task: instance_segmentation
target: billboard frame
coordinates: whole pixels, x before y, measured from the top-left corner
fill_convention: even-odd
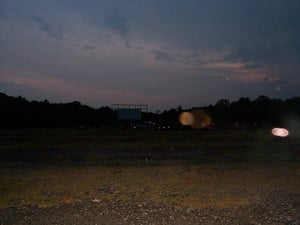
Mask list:
[[[141,114],[143,112],[148,112],[148,105],[142,104],[111,104],[112,108],[118,112],[118,120],[129,121],[136,121],[141,120],[141,115],[138,114]],[[128,110],[127,114],[129,115],[126,115],[126,110]],[[132,111],[132,113],[128,113],[131,111]]]

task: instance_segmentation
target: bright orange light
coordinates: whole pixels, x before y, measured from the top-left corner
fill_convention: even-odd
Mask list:
[[[210,116],[204,111],[200,109],[196,109],[191,112],[184,112],[180,114],[179,119],[180,123],[185,126],[190,126],[196,129],[206,128],[210,126],[211,126],[212,120]]]
[[[287,137],[289,135],[289,131],[287,129],[283,128],[273,128],[272,131],[271,131],[274,136],[283,137]]]
[[[193,126],[194,122],[194,115],[192,113],[188,112],[184,112],[180,114],[179,120],[182,125],[187,126]]]

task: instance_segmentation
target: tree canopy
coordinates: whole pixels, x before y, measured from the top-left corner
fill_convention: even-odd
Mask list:
[[[284,100],[278,99],[272,99],[266,96],[261,95],[252,101],[247,97],[242,97],[237,101],[230,102],[228,99],[220,99],[216,104],[202,107],[196,107],[189,109],[184,109],[180,106],[161,112],[144,112],[142,115],[142,121],[151,121],[157,124],[166,124],[173,127],[180,127],[178,119],[180,114],[184,111],[191,111],[195,109],[200,108],[210,115],[216,127],[223,127],[238,126],[242,127],[265,126],[278,126],[286,123],[287,120],[300,121],[300,97],[296,97]],[[84,105],[77,101],[66,103],[51,103],[47,100],[41,101],[29,101],[20,96],[18,97],[7,96],[6,94],[0,93],[0,127],[66,127],[89,126],[95,127],[104,126],[116,126],[120,124],[117,118],[117,112],[108,106],[103,106],[97,109]]]

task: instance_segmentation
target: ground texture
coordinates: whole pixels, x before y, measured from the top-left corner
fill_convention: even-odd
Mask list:
[[[253,224],[292,225],[300,224],[300,195],[295,195],[282,192],[275,192],[273,193],[266,193],[266,195],[260,202],[243,207],[235,207],[223,209],[213,208],[194,209],[185,207],[181,208],[173,207],[162,204],[156,204],[150,201],[138,203],[133,202],[125,204],[121,202],[112,200],[96,201],[87,201],[61,205],[48,208],[30,207],[7,208],[0,210],[0,225],[16,224],[21,225],[34,225],[41,224],[48,225],[52,224],[67,225],[85,224],[96,225],[104,224],[108,225],[123,224],[204,224],[249,224]]]
[[[249,224],[292,225],[300,224],[300,140],[298,135],[283,139],[278,139],[271,136],[269,132],[264,130],[251,131],[215,131],[211,132],[173,131],[168,132],[89,129],[85,130],[63,129],[31,129],[25,130],[18,129],[14,130],[0,130],[0,225],[86,225],[151,224],[155,225],[222,224],[251,225]]]

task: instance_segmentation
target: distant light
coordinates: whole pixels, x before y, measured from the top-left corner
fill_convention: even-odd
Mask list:
[[[289,135],[289,131],[287,129],[283,128],[273,128],[272,131],[271,131],[274,136],[283,137],[287,137]]]

